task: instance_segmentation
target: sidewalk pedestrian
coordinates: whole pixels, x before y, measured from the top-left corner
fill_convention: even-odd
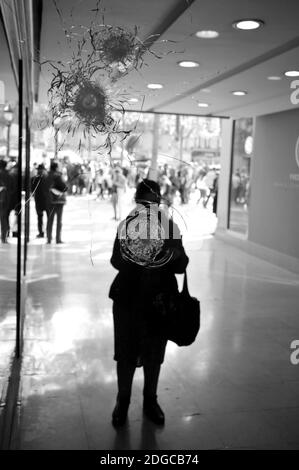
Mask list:
[[[50,168],[50,170],[46,178],[46,183],[48,187],[49,195],[49,211],[47,227],[47,243],[50,244],[52,240],[52,232],[55,215],[57,219],[56,222],[56,243],[59,244],[63,243],[61,239],[62,223],[63,208],[66,202],[66,196],[67,186],[63,180],[61,174],[58,170],[58,163],[52,161]]]
[[[36,210],[38,223],[38,233],[37,238],[43,238],[44,234],[43,213],[46,212],[48,221],[50,199],[49,194],[49,190],[46,179],[47,173],[43,164],[39,164],[37,168],[37,175],[33,176],[31,180],[31,191],[34,196]]]
[[[9,228],[9,221],[8,223],[9,213],[10,199],[12,191],[12,180],[7,170],[6,171],[7,162],[4,160],[0,160],[0,213],[1,235],[1,243],[7,243],[7,236]]]
[[[113,302],[114,336],[114,358],[117,363],[118,392],[116,404],[112,416],[112,422],[114,426],[120,426],[125,423],[130,402],[132,383],[136,367],[143,367],[144,372],[143,405],[144,412],[148,418],[156,424],[163,425],[165,420],[164,414],[157,400],[157,390],[161,364],[163,363],[167,341],[164,333],[161,316],[155,309],[155,300],[157,296],[175,294],[178,288],[175,273],[183,273],[188,263],[188,258],[185,253],[180,237],[170,238],[164,240],[163,250],[171,255],[168,262],[159,267],[149,268],[122,256],[118,234],[115,240],[111,262],[112,266],[119,271],[111,286],[109,295]],[[159,184],[150,180],[144,180],[138,185],[135,198],[137,204],[150,208],[152,204],[157,207],[161,200]],[[154,238],[144,240],[144,253],[149,253],[150,246],[158,242]],[[168,233],[179,233],[178,227],[168,218],[171,229]],[[126,218],[120,225],[125,224],[126,228],[130,219]],[[129,240],[129,250],[134,249]]]
[[[120,220],[122,216],[122,206],[125,192],[126,188],[126,177],[122,174],[122,170],[120,167],[116,167],[112,174],[112,190],[111,199],[113,207],[114,213],[114,220]]]

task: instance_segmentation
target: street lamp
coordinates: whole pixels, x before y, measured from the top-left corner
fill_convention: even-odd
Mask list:
[[[10,135],[11,125],[14,117],[14,113],[13,110],[9,104],[7,104],[4,108],[3,112],[7,127],[7,157],[9,160],[10,150]]]

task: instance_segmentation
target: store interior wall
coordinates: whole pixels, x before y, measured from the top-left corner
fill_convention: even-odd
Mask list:
[[[254,155],[252,159],[250,212],[248,240],[289,256],[299,259],[299,229],[298,218],[299,196],[299,147],[298,143],[299,133],[299,109],[258,117],[256,119],[254,143]]]

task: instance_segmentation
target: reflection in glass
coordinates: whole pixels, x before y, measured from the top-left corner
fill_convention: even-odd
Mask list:
[[[242,118],[235,121],[234,130],[233,153],[232,157],[231,172],[230,208],[229,219],[229,228],[234,231],[243,234],[247,234],[248,228],[248,209],[250,205],[250,169],[253,146],[253,118]]]
[[[2,25],[0,23],[0,61],[1,65],[0,74],[0,224],[1,228],[0,251],[0,379],[6,378],[8,374],[11,360],[15,346],[16,322],[16,272],[17,250],[17,231],[15,211],[17,188],[17,167],[18,145],[18,120],[17,111],[18,95],[5,36]],[[0,380],[0,397],[2,393],[1,386],[4,382]]]

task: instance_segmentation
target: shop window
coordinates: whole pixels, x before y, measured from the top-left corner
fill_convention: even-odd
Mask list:
[[[0,240],[0,380],[0,397],[2,393],[1,386],[8,372],[15,348],[16,326],[16,312],[17,250],[18,241],[17,234],[17,212],[19,208],[17,204],[18,158],[18,93],[13,73],[6,39],[2,24],[0,23],[0,122]]]
[[[229,204],[229,219],[228,228],[233,231],[247,236],[248,228],[248,216],[250,205],[250,172],[253,147],[253,118],[242,118],[234,121],[233,141],[231,167],[230,195]]]

